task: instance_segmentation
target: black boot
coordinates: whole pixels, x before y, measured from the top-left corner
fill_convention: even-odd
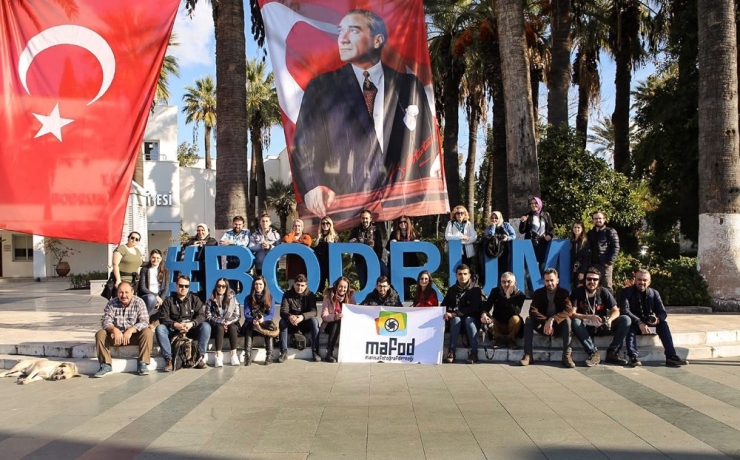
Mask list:
[[[252,362],[252,343],[253,339],[251,335],[248,333],[245,337],[245,366],[250,366]]]
[[[334,354],[334,350],[333,348],[329,348],[328,350],[327,348],[326,361],[329,363],[336,363],[336,360],[333,355]]]
[[[272,364],[273,360],[273,338],[269,337],[264,337],[265,343],[266,354],[265,365],[269,365]]]

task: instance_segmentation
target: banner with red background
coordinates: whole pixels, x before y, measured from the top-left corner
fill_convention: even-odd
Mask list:
[[[2,106],[0,124],[0,228],[32,234],[105,243],[120,242],[123,220],[137,157],[139,153],[156,86],[180,0],[130,0],[24,1],[2,0],[0,4],[0,67],[0,102]]]
[[[300,216],[306,221],[306,227],[315,227],[320,217],[328,214],[335,222],[335,228],[344,229],[356,225],[360,210],[369,208],[375,220],[386,221],[402,215],[417,216],[448,212],[448,208],[438,127],[436,123],[425,21],[421,0],[360,1],[356,0],[260,0],[270,58],[274,72]],[[361,74],[353,75],[349,60],[340,56],[353,53],[352,47],[360,46],[344,33],[347,13],[357,9],[368,10],[378,15],[386,26],[387,35],[382,44],[379,102],[375,104],[375,118],[369,114],[363,98]]]

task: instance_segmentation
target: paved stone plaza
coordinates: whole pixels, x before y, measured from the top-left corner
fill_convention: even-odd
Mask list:
[[[676,370],[657,362],[635,369],[603,365],[592,368],[563,369],[556,363],[538,364],[523,368],[509,363],[458,364],[435,366],[402,364],[340,365],[292,359],[282,364],[183,370],[169,374],[154,371],[147,377],[117,372],[99,380],[86,376],[65,381],[16,385],[13,379],[0,379],[0,459],[144,458],[355,459],[478,459],[675,458],[679,459],[740,458],[740,357],[706,360],[689,358],[692,364]],[[33,349],[35,342],[47,342],[41,349],[91,341],[102,311],[103,300],[65,289],[63,282],[0,282],[0,346]],[[713,331],[719,322],[727,329],[740,329],[738,315],[673,315],[671,324],[674,331],[690,331],[692,323]],[[6,351],[0,361],[21,358]]]
[[[0,383],[0,457],[6,460],[26,458],[85,459],[113,459],[136,458],[367,459],[602,458],[740,458],[740,364],[736,359],[694,364],[678,370],[653,365],[636,370],[603,366],[567,370],[548,364],[524,368],[499,364],[425,366],[388,364],[340,365],[291,360],[281,365],[180,371],[170,374],[155,373],[145,377],[116,373],[103,379],[81,378],[58,382],[40,382],[21,387],[8,378]]]

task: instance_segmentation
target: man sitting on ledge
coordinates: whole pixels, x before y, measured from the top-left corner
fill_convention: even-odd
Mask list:
[[[112,359],[110,353],[110,346],[125,346],[130,344],[139,346],[139,356],[138,371],[139,375],[149,375],[148,367],[152,348],[152,331],[149,327],[149,317],[145,303],[141,298],[133,295],[133,287],[128,281],[122,281],[117,288],[117,297],[113,297],[105,307],[101,321],[102,329],[96,333],[97,358],[100,364],[100,369],[94,376],[100,379],[112,371]]]
[[[657,333],[664,348],[667,366],[676,367],[689,363],[678,356],[674,347],[671,333],[667,321],[667,313],[658,291],[649,287],[651,282],[651,275],[646,269],[638,269],[635,275],[634,285],[624,289],[621,295],[619,303],[622,314],[627,315],[631,318],[632,322],[626,338],[626,344],[629,356],[629,366],[636,367],[642,364],[639,358],[636,342],[636,335]],[[654,327],[655,333],[650,329]]]
[[[539,334],[555,337],[559,335],[562,339],[562,363],[564,367],[575,368],[572,358],[570,345],[571,323],[570,317],[573,311],[569,296],[568,291],[558,286],[559,278],[557,270],[549,268],[544,271],[544,287],[537,290],[533,293],[528,317],[525,322],[524,331],[524,356],[520,363],[523,367],[529,365],[533,356],[533,337],[535,329]]]

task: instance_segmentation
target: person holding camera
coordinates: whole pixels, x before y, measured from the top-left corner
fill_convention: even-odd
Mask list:
[[[490,217],[491,224],[485,230],[483,236],[480,241],[479,258],[479,269],[481,284],[485,284],[485,265],[486,261],[492,258],[497,258],[498,268],[498,273],[502,274],[510,270],[510,255],[511,241],[516,240],[516,233],[512,225],[505,221],[500,211],[493,211]]]
[[[322,327],[324,327],[329,335],[329,339],[327,347],[326,361],[330,363],[337,362],[333,355],[335,347],[341,331],[341,320],[343,316],[342,308],[345,303],[355,305],[354,290],[350,288],[348,278],[342,276],[336,280],[332,286],[327,288],[324,292],[322,307]]]
[[[549,242],[554,238],[554,227],[552,219],[548,212],[543,210],[543,201],[538,197],[534,196],[529,199],[530,211],[520,218],[519,232],[523,234],[525,239],[531,240],[536,258],[541,268],[544,266]]]
[[[525,294],[517,288],[515,275],[511,272],[504,272],[501,276],[499,286],[492,289],[484,306],[484,311],[481,316],[482,324],[492,325],[492,333],[494,341],[494,346],[507,346],[511,349],[517,349],[517,338],[524,322],[520,315],[525,299]]]
[[[251,292],[245,301],[244,308],[245,321],[243,330],[245,338],[245,366],[251,365],[252,361],[252,345],[254,334],[263,335],[266,353],[265,365],[271,365],[273,358],[273,337],[265,334],[265,329],[275,327],[274,321],[273,298],[267,286],[265,276],[259,275],[254,278]]]
[[[449,347],[445,362],[454,364],[456,357],[456,349],[460,328],[464,324],[470,346],[467,360],[468,364],[478,363],[478,350],[477,333],[480,326],[478,322],[483,313],[483,301],[484,295],[481,288],[471,279],[470,267],[461,263],[456,269],[456,283],[450,287],[441,305],[447,308],[443,319],[449,323],[449,330],[450,338]]]
[[[206,319],[211,327],[211,338],[215,338],[215,367],[223,367],[223,355],[222,351],[224,338],[225,334],[228,334],[230,345],[230,362],[232,366],[238,366],[240,362],[237,352],[237,338],[239,327],[240,313],[240,307],[236,297],[236,293],[230,288],[228,279],[222,277],[217,280],[214,290],[207,301],[205,306],[206,314]]]
[[[599,285],[601,274],[597,267],[591,267],[586,270],[584,279],[585,285],[578,288],[571,293],[571,301],[575,310],[571,316],[573,333],[578,339],[588,355],[585,365],[589,367],[597,365],[600,361],[600,354],[592,339],[595,336],[603,336],[613,334],[614,338],[608,348],[606,357],[606,361],[613,364],[626,365],[627,361],[619,356],[621,345],[627,334],[631,323],[630,317],[626,315],[620,315],[620,311],[611,292]]]
[[[672,367],[678,367],[689,363],[677,355],[668,323],[666,310],[658,291],[649,287],[651,282],[651,276],[648,270],[640,269],[635,272],[634,285],[624,289],[620,297],[619,306],[623,314],[629,316],[632,322],[626,337],[626,344],[629,356],[629,366],[636,367],[642,364],[639,359],[636,341],[636,335],[657,333],[665,351],[666,365]]]
[[[298,274],[292,288],[284,294],[281,305],[280,318],[280,344],[281,352],[277,363],[284,363],[287,358],[288,340],[288,333],[294,333],[298,331],[311,333],[311,343],[313,355],[313,361],[320,362],[321,358],[319,354],[319,327],[317,317],[316,295],[308,289],[306,275]]]
[[[570,317],[573,311],[567,290],[559,286],[559,276],[557,270],[553,268],[547,268],[544,272],[544,281],[545,287],[536,290],[533,294],[528,317],[525,321],[524,330],[524,356],[520,362],[521,366],[528,366],[533,360],[533,339],[535,330],[540,334],[553,337],[560,336],[562,340],[562,365],[567,368],[575,368],[572,358],[571,341],[571,322]]]
[[[166,298],[160,308],[160,323],[154,331],[162,354],[166,361],[165,372],[171,372],[173,368],[173,359],[170,339],[176,335],[183,334],[198,341],[198,350],[201,357],[194,367],[198,369],[206,368],[207,347],[211,334],[211,325],[206,321],[205,308],[199,297],[189,291],[190,285],[190,278],[185,275],[179,275],[176,280],[176,292]]]

